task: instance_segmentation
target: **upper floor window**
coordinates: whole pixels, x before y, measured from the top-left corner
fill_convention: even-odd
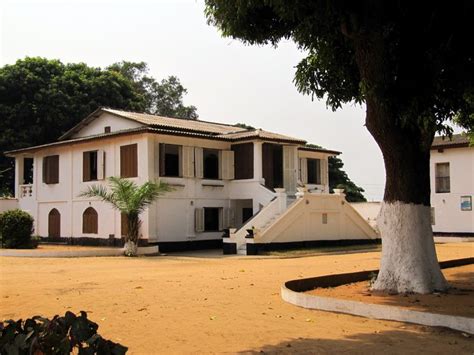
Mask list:
[[[180,167],[182,156],[182,146],[178,145],[167,144],[161,143],[159,148],[160,150],[160,176],[171,177],[180,177],[181,175]]]
[[[83,152],[83,181],[94,181],[98,179],[98,151],[90,151],[86,152]]]
[[[254,148],[253,143],[244,143],[242,144],[236,144],[232,145],[232,150],[234,153],[235,160],[234,165],[234,169],[235,179],[252,179],[254,176]]]
[[[32,184],[33,182],[33,172],[34,162],[33,158],[24,158],[23,161],[23,184]]]
[[[47,156],[43,158],[43,182],[47,184],[55,184],[59,183],[59,155],[54,155],[50,156]]]
[[[310,184],[321,184],[321,160],[319,159],[312,159],[308,158],[307,161],[307,183]]]
[[[435,189],[436,193],[449,193],[450,191],[450,168],[449,163],[436,163],[435,168]]]
[[[219,151],[214,149],[203,149],[203,177],[206,179],[219,179]]]
[[[124,178],[130,178],[138,176],[138,159],[137,144],[133,144],[120,147],[120,176]]]

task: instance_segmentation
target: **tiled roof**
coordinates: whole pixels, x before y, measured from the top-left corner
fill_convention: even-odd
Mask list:
[[[306,143],[305,140],[292,137],[276,133],[269,132],[261,129],[257,129],[253,130],[245,130],[241,132],[222,134],[218,136],[220,137],[235,140],[253,139],[258,138],[265,140],[265,139],[275,141],[282,141],[300,143]]]
[[[10,155],[21,153],[30,152],[49,147],[80,143],[86,141],[99,139],[122,135],[144,133],[156,133],[181,136],[188,136],[232,142],[236,142],[245,140],[258,139],[275,142],[290,143],[301,145],[306,143],[305,140],[292,137],[259,129],[247,129],[226,124],[203,121],[165,117],[141,113],[124,111],[107,108],[100,108],[92,113],[78,124],[60,137],[59,141],[42,145],[14,150],[4,153]],[[105,112],[141,123],[145,126],[117,131],[109,133],[103,133],[84,137],[72,138],[75,133],[95,119],[100,116],[104,112]],[[334,154],[339,154],[339,152],[327,150],[321,148],[317,151]]]
[[[216,135],[243,131],[246,129],[226,124],[208,122],[199,120],[194,120],[179,118],[173,118],[143,113],[132,112],[107,108],[99,108],[59,138],[61,140],[70,138],[84,126],[104,112],[105,112],[143,124],[152,127],[159,127],[175,129],[195,132],[199,132]]]
[[[465,134],[454,134],[451,138],[443,136],[439,136],[434,138],[431,148],[432,149],[451,148],[464,147],[468,147],[469,145],[469,137]]]

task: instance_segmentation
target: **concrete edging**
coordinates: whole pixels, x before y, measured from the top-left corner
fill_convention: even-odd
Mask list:
[[[348,314],[370,318],[396,321],[419,324],[429,326],[434,326],[447,327],[456,330],[474,334],[474,318],[441,314],[405,309],[395,306],[382,305],[334,298],[310,295],[303,292],[319,287],[333,287],[352,282],[357,282],[367,280],[370,274],[378,271],[377,269],[368,271],[334,275],[329,275],[318,277],[287,281],[281,288],[281,296],[284,301],[300,307]],[[474,258],[465,258],[440,262],[440,267],[445,268],[473,264]]]
[[[35,249],[0,249],[0,256],[9,257],[22,257],[45,258],[55,258],[78,257],[92,257],[115,256],[122,256],[124,248],[93,248],[95,249],[81,250],[56,250],[39,251]],[[159,254],[159,246],[148,246],[146,247],[138,247],[138,256],[151,255]]]

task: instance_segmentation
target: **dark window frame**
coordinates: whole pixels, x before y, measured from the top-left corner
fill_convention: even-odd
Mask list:
[[[320,185],[322,183],[321,174],[321,159],[311,158],[307,158],[307,183],[310,184]]]
[[[43,183],[48,184],[58,184],[59,182],[59,155],[51,155],[43,157]]]
[[[450,193],[451,188],[450,183],[450,163],[448,162],[441,162],[439,163],[435,163],[435,192],[438,193]],[[444,175],[440,176],[439,173],[439,168],[437,168],[442,166],[447,166],[447,175]]]
[[[220,155],[219,150],[215,149],[203,148],[203,179],[214,180],[220,180],[220,166],[221,164],[220,159]]]
[[[98,150],[93,150],[95,151],[87,151],[83,152],[83,182],[96,181],[98,180]]]
[[[182,173],[180,167],[182,163],[182,145],[170,144],[164,143],[160,143],[159,148],[160,159],[159,164],[160,176],[167,177],[182,177]],[[177,152],[173,151],[177,149]]]
[[[204,232],[218,232],[220,231],[219,227],[220,225],[221,211],[222,207],[204,207]]]

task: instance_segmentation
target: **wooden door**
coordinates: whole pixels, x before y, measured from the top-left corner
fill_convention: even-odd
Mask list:
[[[60,226],[61,217],[59,212],[57,209],[53,208],[49,213],[48,218],[48,237],[55,238],[60,238],[61,235]]]

